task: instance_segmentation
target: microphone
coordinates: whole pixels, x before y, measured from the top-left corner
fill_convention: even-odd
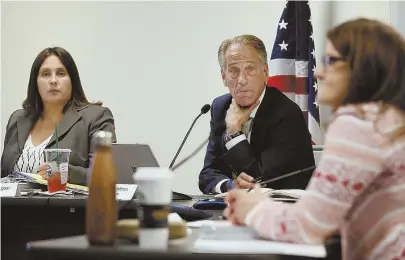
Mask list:
[[[172,171],[174,171],[188,161],[196,155],[201,149],[205,147],[209,140],[209,138],[207,138],[204,142],[199,145],[191,154],[184,158],[178,163],[172,167]]]
[[[202,115],[207,113],[210,109],[212,107],[208,104],[205,104],[201,109],[201,111],[197,117],[194,120],[187,133],[182,142],[170,164],[169,169],[172,170],[176,169],[179,165],[174,168],[173,166],[181,150],[191,131],[196,122]],[[190,200],[194,199],[191,196],[184,194],[172,191],[172,200]],[[181,164],[183,164],[186,160],[187,162],[190,157],[182,161]],[[193,154],[192,153],[191,157],[195,155]]]
[[[208,104],[205,104],[201,109],[201,111],[197,117],[194,120],[188,131],[181,144],[177,151],[177,152],[172,161],[170,164],[169,169],[172,169],[175,162],[179,154],[183,147],[183,146],[196,122],[202,115],[207,113],[210,109],[212,107]]]
[[[184,158],[178,163],[171,168],[172,171],[174,171],[192,158],[208,143],[209,139],[208,137],[204,142],[199,145],[191,154]],[[172,191],[172,200],[190,200],[194,199],[194,198],[188,195]]]
[[[205,104],[201,109],[201,111],[197,117],[194,120],[186,135],[177,151],[175,156],[170,164],[169,169],[173,171],[182,165],[198,153],[199,149],[200,151],[204,145],[208,142],[209,138],[205,140],[203,144],[202,144],[191,154],[184,159],[178,164],[174,168],[173,166],[180,152],[192,129],[198,118],[209,111],[211,107],[209,104]],[[184,207],[176,205],[172,205],[172,211],[178,213],[183,219],[196,220],[206,219],[212,217],[212,213],[207,212],[200,210],[188,207]],[[172,201],[179,200],[191,200],[194,198],[188,195],[172,191]],[[132,199],[127,202],[120,207],[118,212],[121,213],[123,209],[127,207],[131,203],[135,197],[136,193],[134,193]]]

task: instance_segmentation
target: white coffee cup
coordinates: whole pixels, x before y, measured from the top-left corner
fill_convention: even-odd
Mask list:
[[[172,184],[173,174],[171,170],[167,168],[151,167],[138,167],[132,178],[138,186],[137,191],[139,202],[138,213],[138,217],[140,221],[139,238],[139,245],[141,248],[152,249],[166,249],[168,245],[169,231],[167,218],[170,211],[170,205],[172,201]]]

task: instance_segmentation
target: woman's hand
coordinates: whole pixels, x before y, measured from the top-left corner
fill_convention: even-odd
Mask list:
[[[47,173],[47,165],[48,164],[44,163],[42,164],[41,164],[37,171],[37,175],[38,174],[45,180],[49,179],[48,178]]]
[[[241,225],[245,224],[245,220],[248,213],[258,204],[263,201],[268,199],[268,197],[260,192],[260,188],[254,188],[251,192],[247,192],[243,190],[236,189],[229,192],[227,196],[224,201],[228,203],[228,207],[224,211],[223,215],[230,221],[234,224]]]

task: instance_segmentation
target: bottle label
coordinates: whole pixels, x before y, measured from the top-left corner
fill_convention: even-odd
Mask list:
[[[69,165],[66,161],[65,163],[61,163],[60,166],[61,182],[62,184],[66,184],[68,179],[68,165]]]
[[[140,223],[140,227],[143,228],[163,228],[168,227],[168,217],[170,210],[170,206],[166,205],[150,205],[140,204],[138,210],[138,216]]]

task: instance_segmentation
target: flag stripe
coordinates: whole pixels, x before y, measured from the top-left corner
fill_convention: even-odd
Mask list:
[[[303,78],[297,77],[290,75],[280,75],[278,76],[274,76],[269,78],[268,82],[268,86],[279,86],[278,89],[282,92],[288,92],[298,94],[306,94],[307,92],[307,85],[308,81],[307,78]]]
[[[290,75],[298,77],[308,77],[308,61],[297,61],[293,59],[280,59],[282,58],[278,59],[270,60],[269,65],[269,75],[271,76],[286,75]]]
[[[302,111],[308,111],[308,95],[304,94],[298,95],[294,93],[289,92],[285,92],[284,94],[293,101],[300,107]]]

